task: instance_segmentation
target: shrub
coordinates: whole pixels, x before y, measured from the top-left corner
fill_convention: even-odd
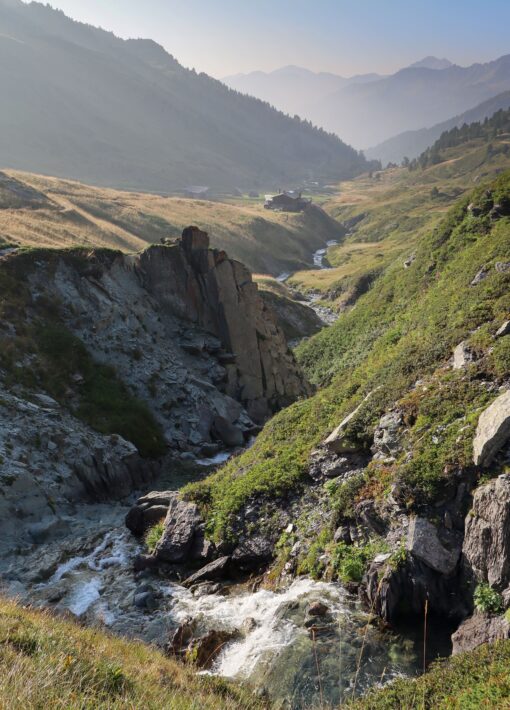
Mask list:
[[[498,614],[502,612],[503,608],[503,600],[500,594],[487,583],[481,583],[477,585],[474,594],[474,601],[476,609],[485,613],[494,614]]]

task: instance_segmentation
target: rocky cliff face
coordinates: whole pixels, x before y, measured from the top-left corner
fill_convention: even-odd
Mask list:
[[[208,249],[208,236],[196,228],[189,228],[179,243],[152,247],[142,254],[131,256],[104,250],[9,252],[0,257],[0,286],[3,290],[0,371],[0,521],[3,539],[24,536],[27,541],[43,541],[56,530],[76,501],[120,497],[148,482],[172,458],[193,460],[211,456],[226,447],[241,447],[271,413],[310,391],[271,312],[262,300],[246,268],[223,253]],[[129,439],[146,426],[149,415],[160,430],[158,447],[140,451]],[[126,408],[135,407],[134,426],[121,437],[123,400]],[[121,406],[112,414],[108,380],[116,380],[122,397]],[[91,394],[100,410],[91,416]]]

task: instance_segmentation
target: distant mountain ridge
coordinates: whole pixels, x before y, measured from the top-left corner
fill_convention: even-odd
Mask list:
[[[416,131],[451,119],[505,91],[510,90],[510,54],[488,63],[462,67],[451,63],[448,59],[429,56],[404,68],[389,76],[365,75],[348,79],[332,74],[316,74],[300,68],[285,68],[269,73],[258,72],[226,78],[226,82],[240,91],[261,97],[289,113],[295,113],[340,136],[349,143],[361,149],[380,144],[398,134],[408,131]],[[368,155],[375,155],[372,149]]]
[[[408,68],[424,68],[437,70],[441,70],[446,69],[454,65],[452,62],[445,58],[440,59],[436,57],[429,55],[421,60],[411,64]]]
[[[456,127],[483,120],[490,117],[500,109],[506,109],[510,107],[510,91],[506,91],[457,116],[428,128],[415,131],[408,131],[398,135],[376,146],[365,151],[367,157],[380,160],[385,165],[390,162],[400,163],[404,157],[412,159],[417,157],[440,137],[442,133]]]
[[[302,121],[289,118],[257,100],[237,94],[209,76],[183,68],[176,59],[151,40],[123,40],[106,31],[70,20],[62,12],[38,3],[25,4],[14,0],[0,0],[0,94],[3,100],[0,115],[0,166],[66,177],[105,186],[167,193],[198,184],[220,189],[276,187],[283,184],[297,184],[306,179],[337,180],[360,173],[368,167],[364,158],[337,138]]]
[[[379,79],[381,76],[375,73],[355,76],[348,78],[329,72],[315,72],[299,66],[290,65],[268,72],[256,71],[224,77],[222,81],[230,88],[266,101],[277,108],[291,115],[299,115],[305,118],[309,117],[309,105],[352,83],[362,83]]]

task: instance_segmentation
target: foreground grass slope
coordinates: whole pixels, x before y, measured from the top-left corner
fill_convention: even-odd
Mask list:
[[[323,205],[329,214],[340,221],[358,219],[354,233],[339,245],[328,250],[328,257],[333,269],[320,271],[310,270],[297,273],[291,277],[290,284],[305,290],[315,289],[334,299],[339,307],[353,300],[399,257],[403,261],[413,254],[417,245],[443,218],[452,205],[463,195],[469,193],[475,186],[495,177],[501,172],[510,168],[510,135],[503,133],[494,138],[489,147],[484,137],[474,138],[461,145],[445,148],[441,154],[441,162],[411,171],[406,168],[395,168],[357,178],[340,184],[337,194]]]
[[[503,641],[488,645],[484,645],[472,652],[459,655],[447,661],[434,664],[426,674],[417,679],[400,679],[381,690],[374,690],[360,700],[350,703],[347,707],[357,710],[476,710],[480,708],[502,709],[510,707],[510,641]]]
[[[50,614],[21,607],[10,601],[0,600],[0,707],[10,710],[45,708],[68,710],[132,708],[151,710],[217,710],[217,708],[251,710],[262,706],[250,694],[217,678],[196,675],[192,668],[167,658],[162,653],[139,642],[122,640],[97,629],[86,629],[73,622],[59,619]]]
[[[234,204],[162,196],[143,193],[132,193],[93,187],[74,182],[7,170],[3,183],[0,175],[0,241],[28,246],[64,247],[77,245],[114,248],[129,252],[138,251],[162,238],[178,238],[185,226],[196,224],[210,233],[212,246],[226,250],[230,257],[240,260],[252,270],[276,275],[283,271],[306,268],[312,261],[312,252],[325,246],[327,241],[341,239],[343,231],[337,222],[319,209],[300,214],[285,214],[265,210],[260,202]]]
[[[410,391],[417,380],[427,378],[446,364],[454,347],[482,325],[475,344],[487,354],[482,364],[491,377],[500,378],[510,371],[510,352],[504,339],[493,348],[493,334],[510,313],[510,270],[495,265],[510,262],[510,217],[491,221],[484,186],[459,201],[437,228],[432,230],[416,248],[416,258],[407,270],[397,260],[358,303],[334,325],[302,344],[296,353],[308,376],[323,388],[311,399],[294,404],[271,420],[251,449],[206,480],[189,487],[186,494],[199,502],[207,518],[210,533],[217,538],[227,537],[239,511],[252,499],[287,495],[300,489],[306,481],[310,452],[371,392],[375,392],[351,424],[349,435],[361,446],[369,446],[375,425],[383,412]],[[476,373],[472,383],[454,379],[452,383],[436,381],[433,397],[417,397],[408,405],[414,416],[411,436],[431,446],[416,445],[412,461],[404,458],[389,472],[373,472],[375,479],[387,473],[382,487],[385,491],[393,480],[403,479],[410,487],[410,504],[433,499],[448,477],[446,464],[452,459],[460,464],[467,455],[473,422],[460,432],[464,423],[458,412],[476,414],[476,408],[485,405],[488,394],[475,386],[482,373]],[[494,202],[510,201],[510,173],[506,173],[490,185]],[[447,424],[456,423],[436,447],[433,429],[439,412]],[[484,208],[476,218],[466,209],[472,200]],[[471,282],[483,266],[487,274],[474,286]],[[452,405],[442,407],[447,392]],[[347,504],[339,497],[338,507]],[[418,430],[423,425],[428,437]]]

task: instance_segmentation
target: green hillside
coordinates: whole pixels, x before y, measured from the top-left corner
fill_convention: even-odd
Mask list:
[[[207,517],[209,528],[216,538],[228,537],[235,514],[253,497],[282,495],[304,488],[310,451],[372,391],[374,395],[349,426],[349,435],[360,447],[366,446],[382,413],[395,402],[407,396],[405,404],[413,414],[409,434],[414,456],[400,459],[387,471],[369,470],[356,490],[333,492],[331,505],[348,506],[348,498],[383,477],[377,491],[388,491],[391,481],[401,482],[411,509],[415,502],[431,502],[448,482],[449,461],[465,462],[473,431],[473,420],[459,432],[464,423],[457,412],[475,412],[490,396],[476,385],[485,372],[498,381],[510,369],[510,353],[504,339],[496,343],[492,335],[510,312],[510,272],[494,265],[510,261],[510,217],[494,220],[488,215],[492,205],[510,199],[510,173],[461,199],[416,247],[416,258],[407,270],[398,259],[352,309],[333,325],[298,347],[297,356],[311,380],[324,386],[314,397],[298,403],[277,415],[264,429],[253,448],[205,481],[191,486],[187,494],[199,502]],[[483,356],[472,381],[447,370],[434,372],[448,361],[453,347],[481,327],[472,340]],[[450,425],[450,434],[440,446],[430,445],[438,422]],[[412,393],[412,386],[417,379],[432,378],[425,398]],[[474,288],[470,284],[483,266],[487,276]],[[481,213],[476,218],[466,209],[469,203],[480,204]]]
[[[339,246],[328,249],[328,259],[333,268],[320,271],[309,270],[293,274],[289,284],[304,290],[318,290],[339,309],[354,302],[358,296],[366,290],[381,273],[398,259],[402,262],[414,255],[417,245],[444,217],[448,210],[464,195],[469,194],[474,187],[510,168],[510,139],[507,133],[499,133],[488,143],[483,136],[471,137],[467,142],[442,149],[440,162],[411,170],[404,167],[391,169],[363,176],[340,184],[337,193],[322,206],[335,219],[343,222],[357,221],[351,233]]]

